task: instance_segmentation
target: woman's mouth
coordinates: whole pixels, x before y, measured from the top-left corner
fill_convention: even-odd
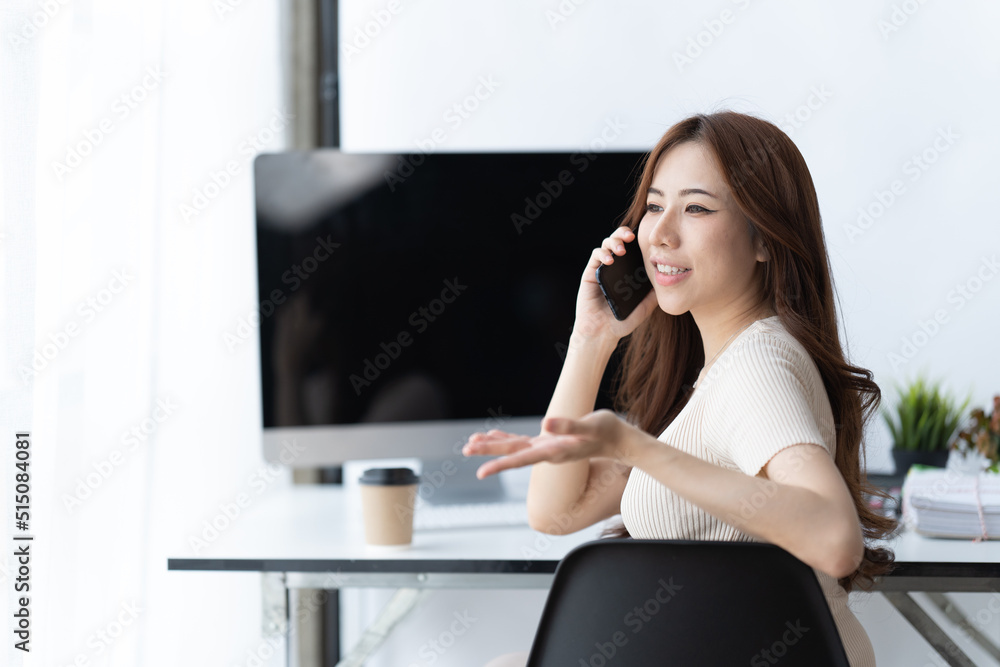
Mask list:
[[[656,264],[655,278],[656,284],[667,286],[674,285],[685,279],[691,270],[664,264]]]

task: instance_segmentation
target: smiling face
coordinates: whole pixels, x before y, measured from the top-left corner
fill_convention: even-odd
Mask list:
[[[734,201],[711,150],[698,142],[686,142],[675,146],[660,157],[646,199],[646,211],[638,227],[637,236],[660,308],[669,314],[680,315],[689,311],[701,327],[701,322],[726,321],[751,311],[760,303],[759,283],[754,274],[757,263],[765,260],[766,254],[759,242],[754,248],[746,218]],[[675,275],[667,275],[657,270],[657,263],[691,270]]]

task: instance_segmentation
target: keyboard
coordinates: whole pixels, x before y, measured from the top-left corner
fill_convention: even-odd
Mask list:
[[[426,504],[417,507],[414,516],[414,530],[429,530],[517,526],[528,526],[528,519],[525,499],[496,502],[449,504],[437,505]]]

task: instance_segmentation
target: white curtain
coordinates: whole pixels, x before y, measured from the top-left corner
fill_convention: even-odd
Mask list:
[[[167,557],[195,555],[189,540],[240,494],[250,492],[249,479],[261,465],[256,335],[231,346],[224,339],[256,308],[252,160],[256,153],[283,149],[292,118],[283,104],[280,0],[4,0],[0,9],[0,114],[0,252],[0,348],[0,456],[4,537],[1,565],[4,640],[0,663],[14,665],[266,665],[274,651],[261,635],[259,576],[247,574],[167,572]],[[30,654],[12,648],[10,619],[16,610],[14,535],[32,535],[30,569]],[[31,431],[29,530],[14,527],[15,432]],[[286,471],[273,484],[291,483]]]

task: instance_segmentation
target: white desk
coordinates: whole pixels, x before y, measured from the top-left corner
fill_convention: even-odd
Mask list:
[[[201,553],[180,554],[167,560],[169,570],[246,571],[262,572],[265,633],[288,635],[290,630],[287,590],[294,588],[392,587],[410,591],[386,611],[390,616],[403,614],[417,602],[413,591],[430,588],[549,588],[558,561],[575,546],[598,537],[603,526],[596,526],[568,536],[548,536],[523,527],[416,532],[411,550],[388,553],[364,546],[359,499],[334,486],[306,486],[271,490],[256,499]],[[980,542],[934,539],[906,533],[891,544],[899,567],[876,586],[951,665],[973,665],[910,597],[909,592],[1000,592],[1000,541]]]

